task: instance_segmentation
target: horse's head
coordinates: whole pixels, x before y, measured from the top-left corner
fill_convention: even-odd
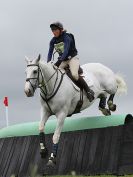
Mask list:
[[[31,61],[26,57],[27,66],[26,71],[26,81],[24,90],[26,95],[29,97],[35,96],[34,95],[35,91],[37,88],[39,84],[39,66],[40,56],[39,54],[38,58],[32,61]]]

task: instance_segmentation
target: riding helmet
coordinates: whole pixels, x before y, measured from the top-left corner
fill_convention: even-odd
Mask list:
[[[55,22],[51,24],[50,25],[51,30],[58,29],[62,30],[63,28],[63,24],[59,22]]]

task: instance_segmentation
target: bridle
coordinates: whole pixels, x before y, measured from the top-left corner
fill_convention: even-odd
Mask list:
[[[63,73],[59,68],[54,65],[53,66],[53,67],[55,71],[46,82],[44,82],[44,78],[42,70],[40,66],[38,65],[40,64],[28,64],[27,67],[36,66],[38,67],[38,73],[37,77],[31,78],[27,78],[26,81],[30,83],[32,87],[32,88],[34,92],[36,88],[40,88],[40,92],[41,90],[40,94],[41,98],[45,101],[51,113],[54,114],[50,107],[50,106],[48,102],[50,100],[55,96],[59,89],[63,80],[63,75],[64,77],[65,72]],[[48,82],[53,78],[56,73],[56,77],[53,89],[51,93],[49,94],[48,95],[47,86]],[[59,83],[56,89],[55,88],[57,83],[59,71],[61,74],[61,78]],[[35,87],[32,83],[31,80],[33,80],[36,79],[36,82]],[[40,73],[42,78],[42,83],[39,83]],[[45,88],[45,92],[44,90],[43,88]],[[38,82],[38,86],[37,84]]]
[[[46,86],[48,83],[53,77],[57,72],[58,69],[53,68],[55,69],[54,75],[53,73],[52,76],[48,79],[49,80],[44,83],[44,78],[43,73],[41,67],[37,64],[28,64],[27,67],[36,66],[38,67],[38,73],[37,77],[31,78],[27,78],[26,81],[28,82],[29,81],[33,89],[34,92],[36,88],[38,88],[42,89],[42,87],[45,87],[46,89],[46,93],[44,94],[48,93]],[[40,73],[42,78],[42,83],[39,83],[39,78],[40,74],[39,76]],[[36,78],[36,82],[35,87],[32,83],[31,80],[35,80]],[[38,86],[37,84],[38,81]]]
[[[32,87],[33,91],[35,91],[36,87],[35,86],[37,85],[37,81],[38,82],[38,86],[37,87],[39,86],[39,73],[41,73],[41,74],[43,78],[42,72],[39,72],[40,71],[42,70],[40,69],[39,65],[35,64],[28,64],[27,67],[36,66],[38,67],[38,74],[37,77],[32,78],[28,78],[27,77],[26,82],[30,82],[30,84]],[[36,78],[36,83],[34,87],[34,85],[33,85],[31,81],[31,80],[35,80]]]

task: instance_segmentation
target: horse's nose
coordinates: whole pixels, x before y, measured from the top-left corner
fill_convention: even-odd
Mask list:
[[[30,95],[31,94],[31,90],[29,88],[28,90],[28,94]]]
[[[27,83],[29,80],[29,78],[27,78],[26,81]]]
[[[25,94],[28,96],[31,96],[32,94],[31,90],[30,89],[26,89],[28,90],[25,90]]]

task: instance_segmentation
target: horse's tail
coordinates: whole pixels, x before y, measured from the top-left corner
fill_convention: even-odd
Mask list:
[[[115,75],[115,76],[118,88],[117,91],[118,95],[119,94],[125,93],[126,95],[127,91],[127,85],[122,75],[118,73],[116,74]]]

